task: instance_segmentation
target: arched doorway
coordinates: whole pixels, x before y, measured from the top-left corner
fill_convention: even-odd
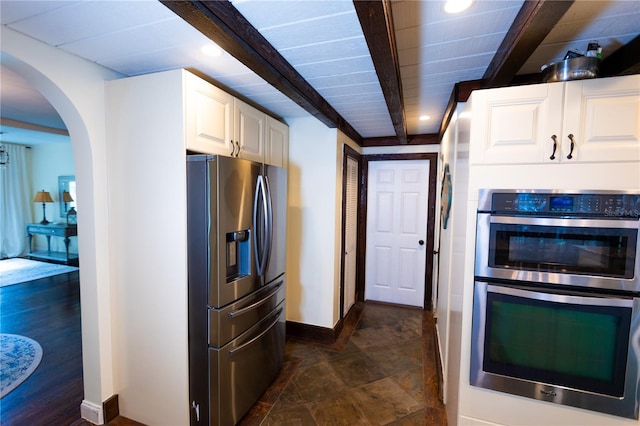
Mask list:
[[[3,208],[0,220],[2,243],[2,256],[13,259],[1,262],[9,269],[15,262],[37,268],[61,268],[46,262],[76,264],[78,248],[73,224],[63,228],[66,218],[66,211],[57,191],[61,176],[75,175],[72,148],[68,137],[63,137],[64,124],[55,110],[42,95],[18,74],[3,64],[0,68],[2,75],[0,86],[3,95],[0,101],[2,140],[12,154],[7,165],[0,169],[0,202]],[[42,423],[71,424],[78,420],[84,395],[82,367],[79,272],[68,267],[62,267],[65,272],[42,278],[25,271],[23,282],[0,288],[0,330],[3,334],[3,341],[10,341],[6,335],[19,335],[33,340],[40,346],[42,354],[39,364],[28,379],[8,392],[4,379],[2,389],[2,422],[9,424],[25,424]],[[47,204],[44,218],[39,210],[39,203],[30,203],[35,194],[42,189],[49,193],[55,202]],[[25,239],[25,228],[41,234]],[[66,246],[60,233],[71,235]],[[27,253],[30,260],[19,259]],[[39,221],[48,217],[48,225]],[[43,238],[50,231],[54,237]],[[68,186],[75,194],[75,178],[74,187]],[[73,201],[81,201],[74,194]],[[33,207],[36,214],[31,216]]]
[[[81,415],[96,424],[102,423],[102,402],[114,395],[111,335],[111,317],[109,272],[107,179],[104,81],[117,78],[117,74],[9,29],[1,27],[2,51],[0,59],[4,65],[19,73],[48,99],[63,119],[69,131],[76,168],[78,198],[82,200],[82,210],[78,210],[78,245],[80,249],[83,371],[84,383],[84,400],[81,407]]]

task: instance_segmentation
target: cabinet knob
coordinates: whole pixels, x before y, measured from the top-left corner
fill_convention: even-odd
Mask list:
[[[418,244],[422,246],[422,244],[423,246],[425,242],[423,241],[425,240],[419,240]]]
[[[571,141],[570,146],[570,151],[568,155],[567,154],[567,159],[571,159],[573,158],[572,154],[575,146],[574,140],[574,136],[573,134],[569,134],[568,137],[570,140]]]

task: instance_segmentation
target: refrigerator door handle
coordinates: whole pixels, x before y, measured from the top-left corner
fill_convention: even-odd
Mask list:
[[[266,235],[265,248],[265,264],[263,268],[266,270],[270,262],[272,252],[273,244],[273,211],[271,193],[269,185],[268,177],[266,175],[264,178],[264,184],[266,196],[265,201],[267,205],[265,219],[265,227],[267,231]]]
[[[282,307],[277,310],[277,311],[273,316],[274,319],[270,325],[263,331],[258,335],[252,338],[252,339],[245,343],[228,351],[230,357],[246,348],[250,346],[268,332],[278,323],[280,319],[280,315],[284,308]]]
[[[265,236],[266,231],[264,222],[261,226],[260,230],[257,229],[259,209],[262,208],[263,212],[262,213],[263,220],[266,221],[268,211],[264,180],[264,178],[261,174],[257,179],[254,203],[253,218],[253,225],[255,238],[254,251],[256,259],[257,270],[258,276],[262,276],[266,265],[265,246]]]
[[[265,296],[260,300],[250,305],[240,309],[231,312],[227,315],[231,319],[240,316],[260,306],[269,301],[269,299],[279,291],[284,281],[280,281],[276,286],[269,294]]]

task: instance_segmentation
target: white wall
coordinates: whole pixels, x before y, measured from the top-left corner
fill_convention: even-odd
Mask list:
[[[465,104],[459,104],[452,125],[453,129],[451,149],[449,153],[453,194],[448,225],[448,229],[443,232],[443,243],[440,248],[440,252],[443,268],[440,276],[443,281],[443,290],[446,294],[439,303],[438,328],[442,322],[446,326],[443,331],[439,333],[443,347],[444,383],[444,394],[447,416],[451,424],[455,424],[458,412],[459,375],[460,367],[460,349],[462,329],[462,305],[465,263],[473,262],[465,257],[465,242],[473,239],[474,232],[468,232],[467,225],[467,201],[469,166],[469,118],[460,118],[460,113],[464,110]]]
[[[288,184],[287,273],[287,320],[322,327],[333,328],[335,321],[335,299],[338,297],[340,263],[336,261],[339,250],[340,238],[336,238],[340,231],[339,226],[340,206],[337,200],[340,192],[336,193],[341,172],[337,165],[338,151],[338,139],[337,130],[328,128],[314,117],[290,120],[289,165]]]
[[[85,401],[89,404],[95,404],[96,411],[101,414],[101,403],[113,394],[111,347],[110,270],[108,239],[109,225],[106,170],[105,105],[104,81],[118,77],[116,73],[25,36],[2,26],[0,32],[3,65],[19,73],[47,98],[63,119],[69,131],[75,161],[78,197],[82,202],[82,209],[78,211],[78,242],[80,250],[81,306],[84,394]],[[91,418],[95,422],[102,418]]]
[[[109,187],[111,220],[112,280],[114,388],[118,395],[121,415],[149,425],[186,425],[189,421],[188,376],[187,252],[186,229],[186,166],[184,118],[184,70],[175,70],[167,72],[112,81],[107,84],[108,160],[111,165],[109,172]]]

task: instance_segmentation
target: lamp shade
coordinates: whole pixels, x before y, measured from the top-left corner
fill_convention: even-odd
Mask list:
[[[43,190],[38,192],[37,192],[33,200],[33,202],[43,202],[41,203],[53,202],[53,200],[51,197],[50,193]]]
[[[64,190],[62,195],[63,197],[62,201],[66,203],[74,201],[69,192]]]

